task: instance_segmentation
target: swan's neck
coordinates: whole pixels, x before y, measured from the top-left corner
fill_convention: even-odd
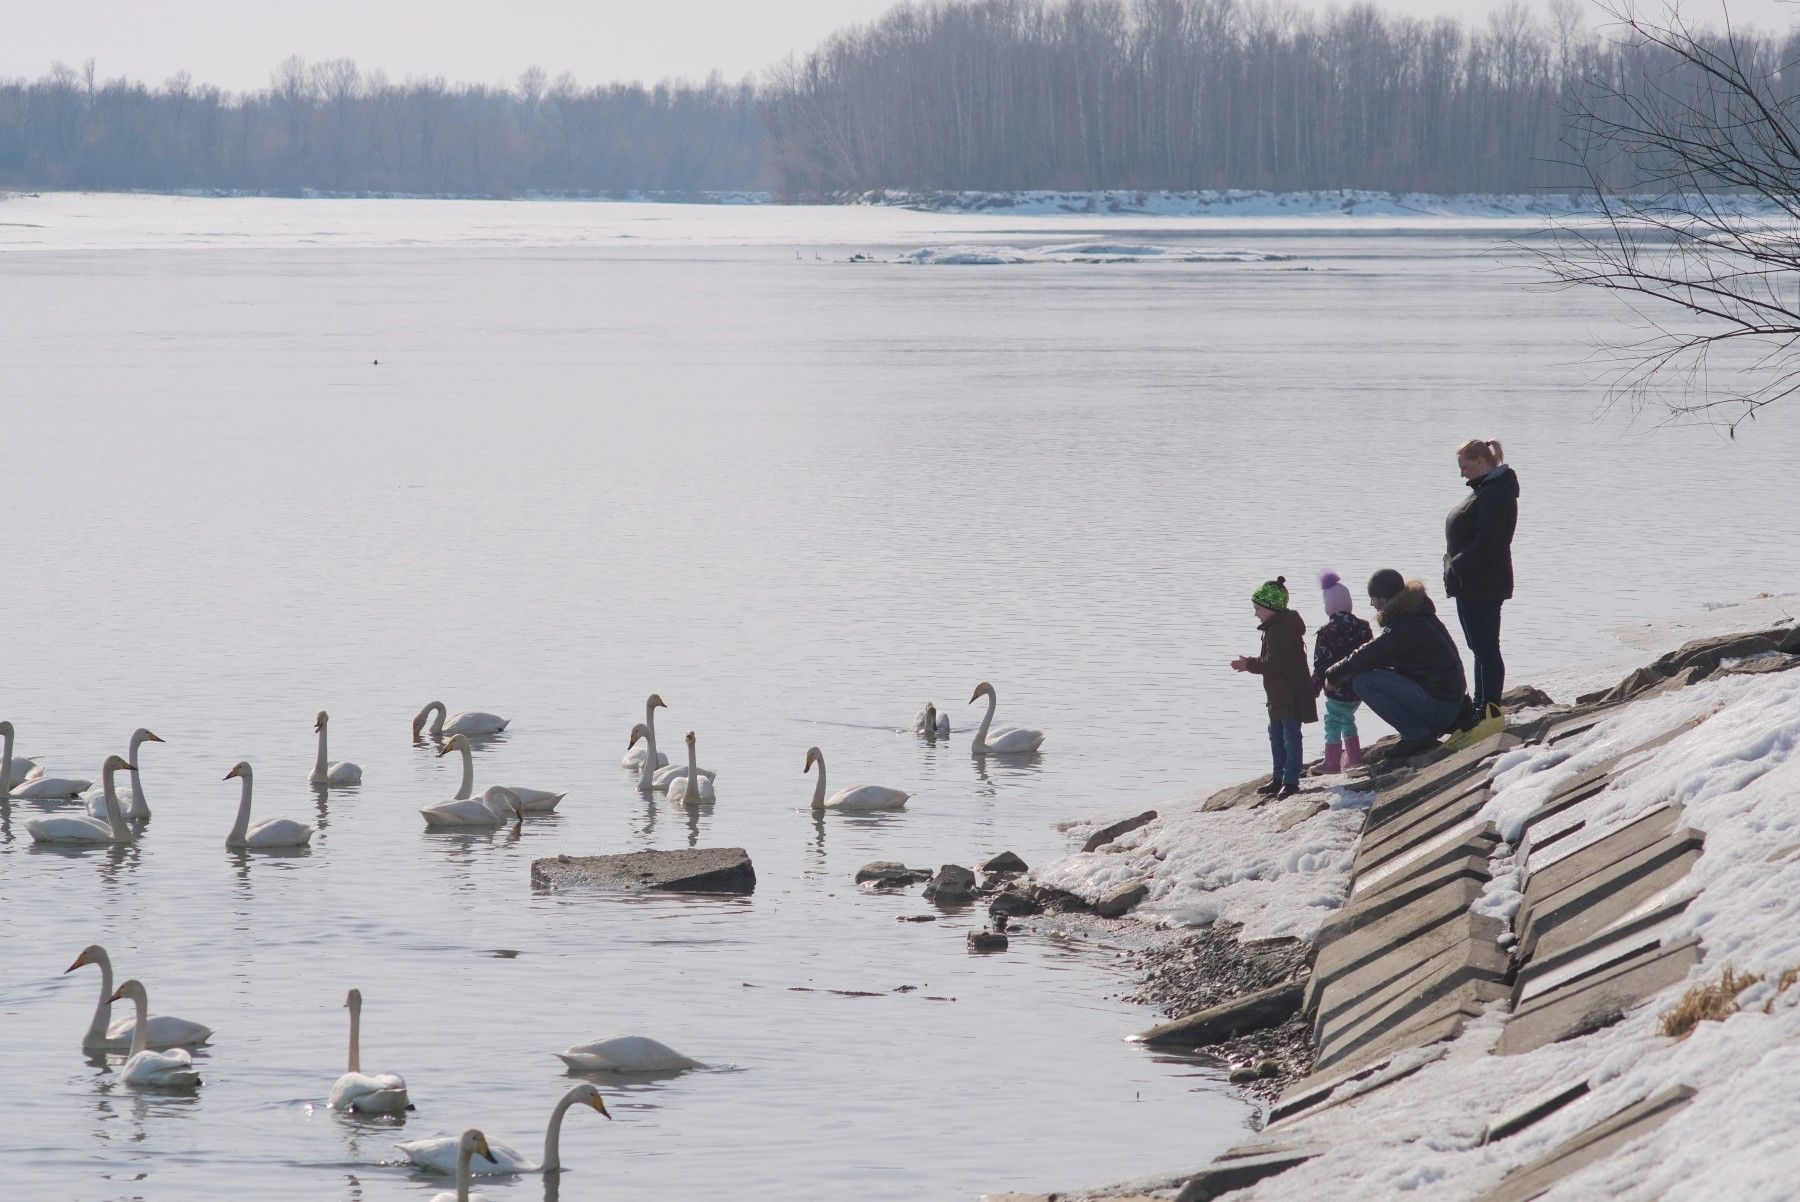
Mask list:
[[[141,987],[133,991],[132,998],[135,1015],[135,1024],[129,1054],[132,1058],[147,1051],[147,1031],[148,1025],[147,996]]]
[[[241,845],[245,840],[251,813],[252,799],[252,776],[247,769],[242,776],[240,800],[234,824],[228,837],[227,843],[232,846]]]
[[[457,1202],[469,1202],[472,1176],[471,1165],[473,1149],[466,1146],[461,1146],[458,1153],[456,1178],[457,1184],[456,1194]]]
[[[813,798],[814,807],[822,807],[826,797],[826,766],[822,755],[814,758],[818,773],[818,777],[815,787]]]
[[[0,736],[4,748],[0,748],[0,796],[4,796],[10,791],[12,762],[14,743],[14,734],[9,730]]]
[[[973,741],[974,747],[978,750],[985,748],[988,733],[997,708],[997,701],[995,695],[990,692],[987,696],[987,707]]]
[[[472,796],[473,774],[473,763],[472,750],[466,741],[459,745],[462,762],[462,775],[458,791],[455,796],[454,800],[463,800],[468,799]]]
[[[697,753],[695,744],[691,742],[687,746],[688,756],[688,771],[687,775],[690,800],[699,801],[699,776],[697,766]]]
[[[133,841],[133,834],[129,823],[124,816],[116,791],[116,780],[117,768],[107,768],[103,774],[103,797],[112,838],[115,843],[129,843]]]
[[[101,981],[99,998],[88,1033],[90,1041],[97,1042],[104,1039],[110,1025],[111,999],[114,987],[113,980],[113,970],[108,957],[103,951],[96,962],[101,971]]]
[[[551,1173],[560,1170],[560,1136],[564,1119],[574,1100],[571,1096],[564,1096],[553,1109],[546,1131],[542,1167],[542,1172]]]
[[[144,799],[139,770],[137,766],[142,745],[146,741],[141,734],[135,735],[129,744],[128,757],[133,765],[129,770],[130,781],[139,806],[147,813],[147,809],[144,805]]]
[[[654,707],[646,705],[646,756],[644,765],[641,769],[639,787],[643,790],[653,789],[653,778],[658,766],[658,755],[654,725]]]
[[[360,1005],[351,1005],[350,1010],[350,1019],[347,1072],[360,1073],[359,1035],[360,1031]],[[467,1163],[466,1156],[461,1163],[466,1169]]]
[[[317,755],[313,775],[315,779],[323,778],[328,774],[327,730],[325,726],[321,725],[318,732]],[[135,752],[132,761],[136,762]]]

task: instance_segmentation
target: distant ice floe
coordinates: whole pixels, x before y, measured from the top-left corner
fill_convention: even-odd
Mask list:
[[[857,203],[898,206],[937,212],[988,213],[1016,216],[1053,215],[1136,215],[1160,217],[1430,217],[1471,219],[1578,216],[1596,212],[1591,194],[1550,192],[1521,194],[1440,194],[1349,189],[1279,192],[1257,190],[1223,189],[1192,191],[1014,191],[870,192],[855,198]],[[1779,210],[1761,197],[1729,195],[1711,198],[1725,212],[1746,216],[1779,215]]]
[[[1147,244],[1100,242],[1083,242],[1030,248],[988,245],[927,246],[906,252],[891,260],[896,263],[918,265],[1002,265],[1036,263],[1079,263],[1096,264],[1149,262],[1202,263],[1280,262],[1290,260],[1288,255],[1251,249],[1204,246],[1170,246]]]

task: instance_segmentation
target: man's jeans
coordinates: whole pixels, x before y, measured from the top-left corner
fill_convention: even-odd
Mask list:
[[[1373,712],[1394,728],[1403,739],[1415,739],[1435,736],[1450,727],[1460,715],[1461,699],[1447,701],[1434,698],[1419,683],[1383,667],[1361,673],[1352,678],[1352,686],[1360,699],[1367,703]]]

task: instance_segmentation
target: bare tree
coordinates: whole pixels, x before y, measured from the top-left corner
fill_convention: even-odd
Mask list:
[[[1568,141],[1600,204],[1600,222],[1560,221],[1550,242],[1529,253],[1555,284],[1603,288],[1622,297],[1637,320],[1634,335],[1598,348],[1613,381],[1608,401],[1668,421],[1696,419],[1723,424],[1731,433],[1800,387],[1800,123],[1793,54],[1762,40],[1697,28],[1673,4],[1653,19],[1624,2],[1607,10],[1618,24],[1614,37],[1631,45],[1630,71],[1601,74],[1578,97]]]

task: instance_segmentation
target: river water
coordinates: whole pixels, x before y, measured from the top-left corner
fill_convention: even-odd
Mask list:
[[[12,1197],[411,1199],[443,1186],[403,1167],[390,1143],[477,1125],[532,1152],[565,1078],[551,1051],[608,1033],[651,1034],[708,1063],[706,1072],[607,1086],[614,1122],[571,1114],[562,1180],[497,1179],[489,1197],[960,1198],[985,1189],[1066,1186],[1199,1161],[1239,1138],[1251,1113],[1210,1066],[1156,1058],[1120,1038],[1150,1021],[1113,952],[1025,932],[1000,956],[968,955],[969,911],[918,924],[920,897],[861,895],[850,878],[869,859],[967,863],[1010,847],[1035,865],[1068,849],[1060,819],[1139,808],[1258,770],[1265,750],[1258,688],[1225,665],[1255,645],[1249,591],[1284,573],[1311,621],[1317,569],[1431,571],[1459,485],[1450,448],[1470,435],[1503,437],[1526,490],[1506,645],[1516,674],[1607,651],[1606,628],[1791,585],[1800,564],[1788,463],[1795,421],[1777,411],[1736,443],[1708,430],[1633,430],[1599,405],[1582,356],[1616,316],[1599,297],[1531,293],[1494,251],[1511,224],[952,217],[880,210],[42,196],[0,200],[0,385],[9,576],[0,711],[56,772],[87,776],[141,724],[165,738],[140,757],[154,819],[136,847],[66,856],[30,846],[27,802],[0,807],[0,1027],[12,1085],[0,1093],[0,1136]],[[217,1026],[196,1095],[136,1095],[79,1050],[98,980],[60,971],[90,941],[149,984],[153,1009]],[[494,836],[425,834],[416,810],[454,792],[454,763],[408,741],[409,717],[429,699],[514,719],[477,760],[477,780],[569,790],[558,814]],[[537,856],[694,845],[749,848],[759,885],[748,901],[534,894],[527,870]],[[847,261],[954,243],[1026,247],[1090,239],[1257,251],[1250,261],[919,266]],[[717,804],[693,813],[640,797],[617,760],[653,689],[666,750],[690,727],[719,778]],[[344,1060],[344,988],[364,990],[364,1066],[406,1075],[417,1110],[402,1123],[343,1120],[321,1105]],[[315,822],[311,854],[284,859],[227,853],[239,758],[258,768],[257,814]],[[1050,732],[1037,762],[987,764],[968,755],[969,690],[984,678],[999,688],[1000,716]],[[915,793],[904,816],[813,818],[802,759],[819,744],[836,786],[875,781]],[[305,785],[315,709],[332,712],[333,755],[363,763],[366,784],[319,798]],[[959,734],[931,747],[902,732],[927,697],[950,710]]]

